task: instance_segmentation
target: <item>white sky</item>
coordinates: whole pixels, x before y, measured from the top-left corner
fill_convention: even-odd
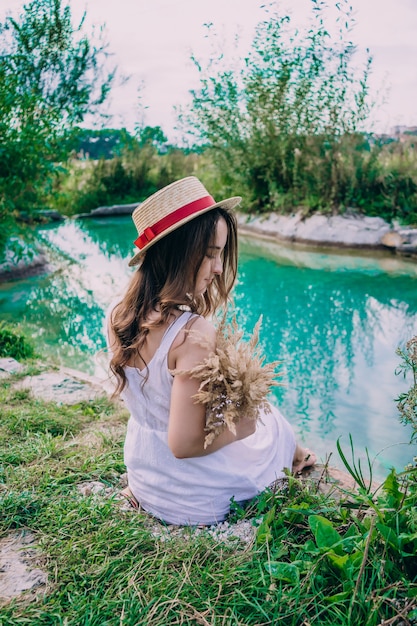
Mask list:
[[[198,59],[208,55],[209,47],[203,23],[211,22],[224,41],[232,41],[238,31],[248,48],[256,25],[265,15],[258,0],[70,0],[73,16],[81,16],[83,9],[87,11],[88,23],[106,24],[109,48],[114,54],[114,60],[122,74],[131,76],[129,82],[122,87],[114,89],[108,111],[115,116],[108,126],[132,128],[141,119],[138,104],[138,89],[141,84],[141,103],[146,107],[144,122],[152,126],[160,125],[172,142],[176,139],[174,106],[189,102],[189,89],[198,87],[198,74],[189,58],[192,51]],[[417,0],[351,0],[356,22],[351,39],[361,49],[369,48],[374,58],[372,84],[374,90],[384,87],[389,88],[383,105],[375,117],[375,130],[388,131],[394,124],[417,125]],[[280,11],[290,9],[297,24],[304,25],[311,8],[311,0],[278,0],[276,4]],[[23,4],[23,0],[0,0],[0,19],[8,11],[17,11]]]

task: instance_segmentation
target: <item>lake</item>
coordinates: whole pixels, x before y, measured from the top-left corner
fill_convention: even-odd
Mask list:
[[[381,478],[392,465],[399,471],[415,456],[416,448],[408,445],[412,429],[400,424],[394,399],[412,384],[394,373],[401,361],[395,350],[417,333],[417,264],[387,254],[339,253],[277,244],[245,236],[240,239],[239,273],[234,298],[237,320],[250,334],[261,313],[263,317],[260,341],[267,360],[281,360],[284,385],[274,389],[272,399],[292,423],[300,439],[316,451],[322,463],[331,455],[331,464],[342,467],[336,448],[338,437],[345,452],[349,458],[349,434],[352,434],[356,454],[366,468],[366,449],[374,465],[374,476]],[[124,288],[133,270],[126,265],[132,253],[135,230],[130,217],[70,220],[59,225],[39,228],[39,237],[50,250],[53,272],[43,275],[0,285],[0,319],[19,321],[24,329],[32,335],[37,349],[56,362],[90,373],[102,374],[100,352],[105,346],[103,331],[104,314],[109,304]]]

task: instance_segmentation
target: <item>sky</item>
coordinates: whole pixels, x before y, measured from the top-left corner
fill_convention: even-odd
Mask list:
[[[210,41],[204,24],[212,23],[226,55],[230,52],[231,44],[239,33],[242,54],[249,48],[256,24],[266,16],[260,0],[68,0],[75,20],[86,10],[87,15],[86,28],[104,24],[112,62],[117,65],[120,74],[129,77],[128,81],[113,88],[107,112],[113,116],[108,126],[134,128],[136,123],[162,127],[171,142],[177,139],[175,107],[182,106],[190,102],[189,90],[198,87],[198,73],[190,58],[192,54],[204,61],[210,54]],[[381,103],[372,118],[372,129],[378,132],[389,132],[394,125],[417,125],[417,0],[350,0],[356,24],[350,36],[362,54],[368,47],[374,59],[371,81],[372,92]],[[280,13],[292,13],[294,23],[303,27],[311,12],[312,0],[278,0],[275,4]],[[23,0],[0,0],[0,20],[9,11],[14,13],[23,7]],[[334,6],[336,0],[327,3]]]

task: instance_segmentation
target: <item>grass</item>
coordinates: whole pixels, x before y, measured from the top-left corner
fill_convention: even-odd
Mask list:
[[[13,389],[14,378],[0,381],[1,422],[0,531],[2,537],[15,530],[27,529],[35,532],[48,578],[47,590],[30,603],[24,595],[0,607],[0,625],[126,626],[179,624],[200,625],[342,625],[417,624],[417,567],[414,559],[417,549],[417,491],[416,468],[411,468],[402,476],[390,474],[378,495],[362,488],[356,493],[345,493],[341,500],[316,490],[316,486],[290,477],[285,491],[265,491],[245,511],[234,505],[230,522],[246,521],[255,525],[253,543],[216,538],[207,530],[166,528],[144,514],[124,508],[116,496],[124,468],[122,450],[127,415],[120,405],[104,400],[65,407],[33,399],[29,394]],[[83,496],[78,486],[94,479],[109,487],[109,494]]]

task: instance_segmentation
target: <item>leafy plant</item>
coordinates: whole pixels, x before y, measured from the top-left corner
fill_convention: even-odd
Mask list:
[[[192,92],[193,100],[190,111],[181,113],[180,121],[201,144],[215,164],[217,182],[223,194],[240,193],[245,199],[245,210],[259,212],[278,211],[287,213],[302,206],[305,211],[342,211],[351,207],[371,215],[380,215],[389,220],[400,218],[410,223],[417,219],[417,160],[415,142],[408,141],[406,149],[398,140],[389,145],[366,131],[365,124],[377,102],[371,97],[369,86],[372,58],[368,51],[362,56],[351,40],[354,21],[348,0],[334,3],[339,17],[333,24],[325,2],[311,0],[311,20],[306,28],[299,27],[292,15],[283,14],[275,3],[264,8],[266,17],[257,27],[250,52],[244,56],[238,48],[235,60],[225,49],[215,49],[216,31],[209,25],[207,36],[213,43],[213,51],[207,65],[193,57],[200,79],[200,87]]]
[[[106,71],[106,53],[104,44],[100,38],[95,42],[83,33],[83,19],[78,26],[73,26],[69,4],[62,0],[32,0],[24,6],[20,18],[8,16],[0,27],[0,108],[2,112],[0,122],[0,210],[3,227],[0,234],[0,256],[10,234],[18,230],[18,219],[23,215],[28,219],[36,209],[44,208],[44,198],[52,183],[57,163],[66,156],[67,138],[73,128],[82,122],[87,112],[94,113],[106,98],[113,79],[113,71]]]
[[[349,439],[351,452],[352,462],[349,463],[340,445],[340,436],[337,441],[336,446],[339,454],[344,465],[348,472],[353,478],[358,485],[366,494],[370,493],[372,486],[372,464],[369,457],[368,450],[366,450],[366,455],[369,475],[368,484],[363,474],[360,458],[357,463],[356,461],[352,437],[349,433]]]
[[[35,356],[34,348],[24,335],[9,327],[4,322],[0,321],[0,357],[9,357],[14,358],[17,360],[32,358]]]
[[[6,624],[51,624],[51,616],[64,616],[70,626],[81,623],[132,624],[272,624],[326,626],[359,624],[414,623],[417,605],[417,576],[415,555],[417,548],[417,495],[416,470],[411,468],[401,475],[391,471],[379,493],[367,496],[351,491],[340,500],[319,492],[315,484],[290,476],[258,495],[245,509],[237,504],[228,525],[206,529],[168,527],[143,513],[121,507],[117,493],[120,488],[119,477],[123,471],[122,444],[127,417],[124,407],[105,400],[63,407],[19,393],[6,381],[0,381],[0,401],[2,408],[0,438],[7,443],[0,457],[1,532],[29,530],[37,536],[40,552],[39,567],[45,566],[53,582],[36,602],[28,602],[25,595],[1,606],[1,620]],[[221,535],[225,529],[232,534],[243,525],[253,526],[255,541],[241,544],[237,537]],[[100,481],[106,490],[96,495],[81,496],[79,488],[87,481]]]
[[[267,11],[265,20],[258,25],[250,53],[236,69],[225,68],[223,51],[205,68],[195,59],[200,75],[200,89],[193,92],[192,111],[187,121],[191,123],[197,135],[210,147],[219,169],[219,175],[232,186],[244,189],[251,209],[262,210],[289,207],[310,197],[313,202],[327,207],[340,203],[346,176],[342,154],[344,137],[355,145],[350,154],[355,156],[355,147],[364,140],[358,133],[369,112],[368,79],[372,58],[366,57],[362,74],[358,74],[354,61],[355,48],[350,41],[351,13],[346,2],[336,3],[341,15],[339,30],[335,37],[325,22],[326,13],[322,3],[312,0],[312,20],[305,30],[298,28],[291,16]],[[318,169],[315,161],[321,161]]]
[[[404,378],[411,372],[412,378],[412,384],[409,390],[399,395],[396,401],[400,414],[400,422],[411,425],[413,430],[412,435],[412,441],[417,438],[417,335],[407,342],[405,348],[398,348],[396,352],[402,359],[402,363],[396,368],[396,375],[403,374]]]

